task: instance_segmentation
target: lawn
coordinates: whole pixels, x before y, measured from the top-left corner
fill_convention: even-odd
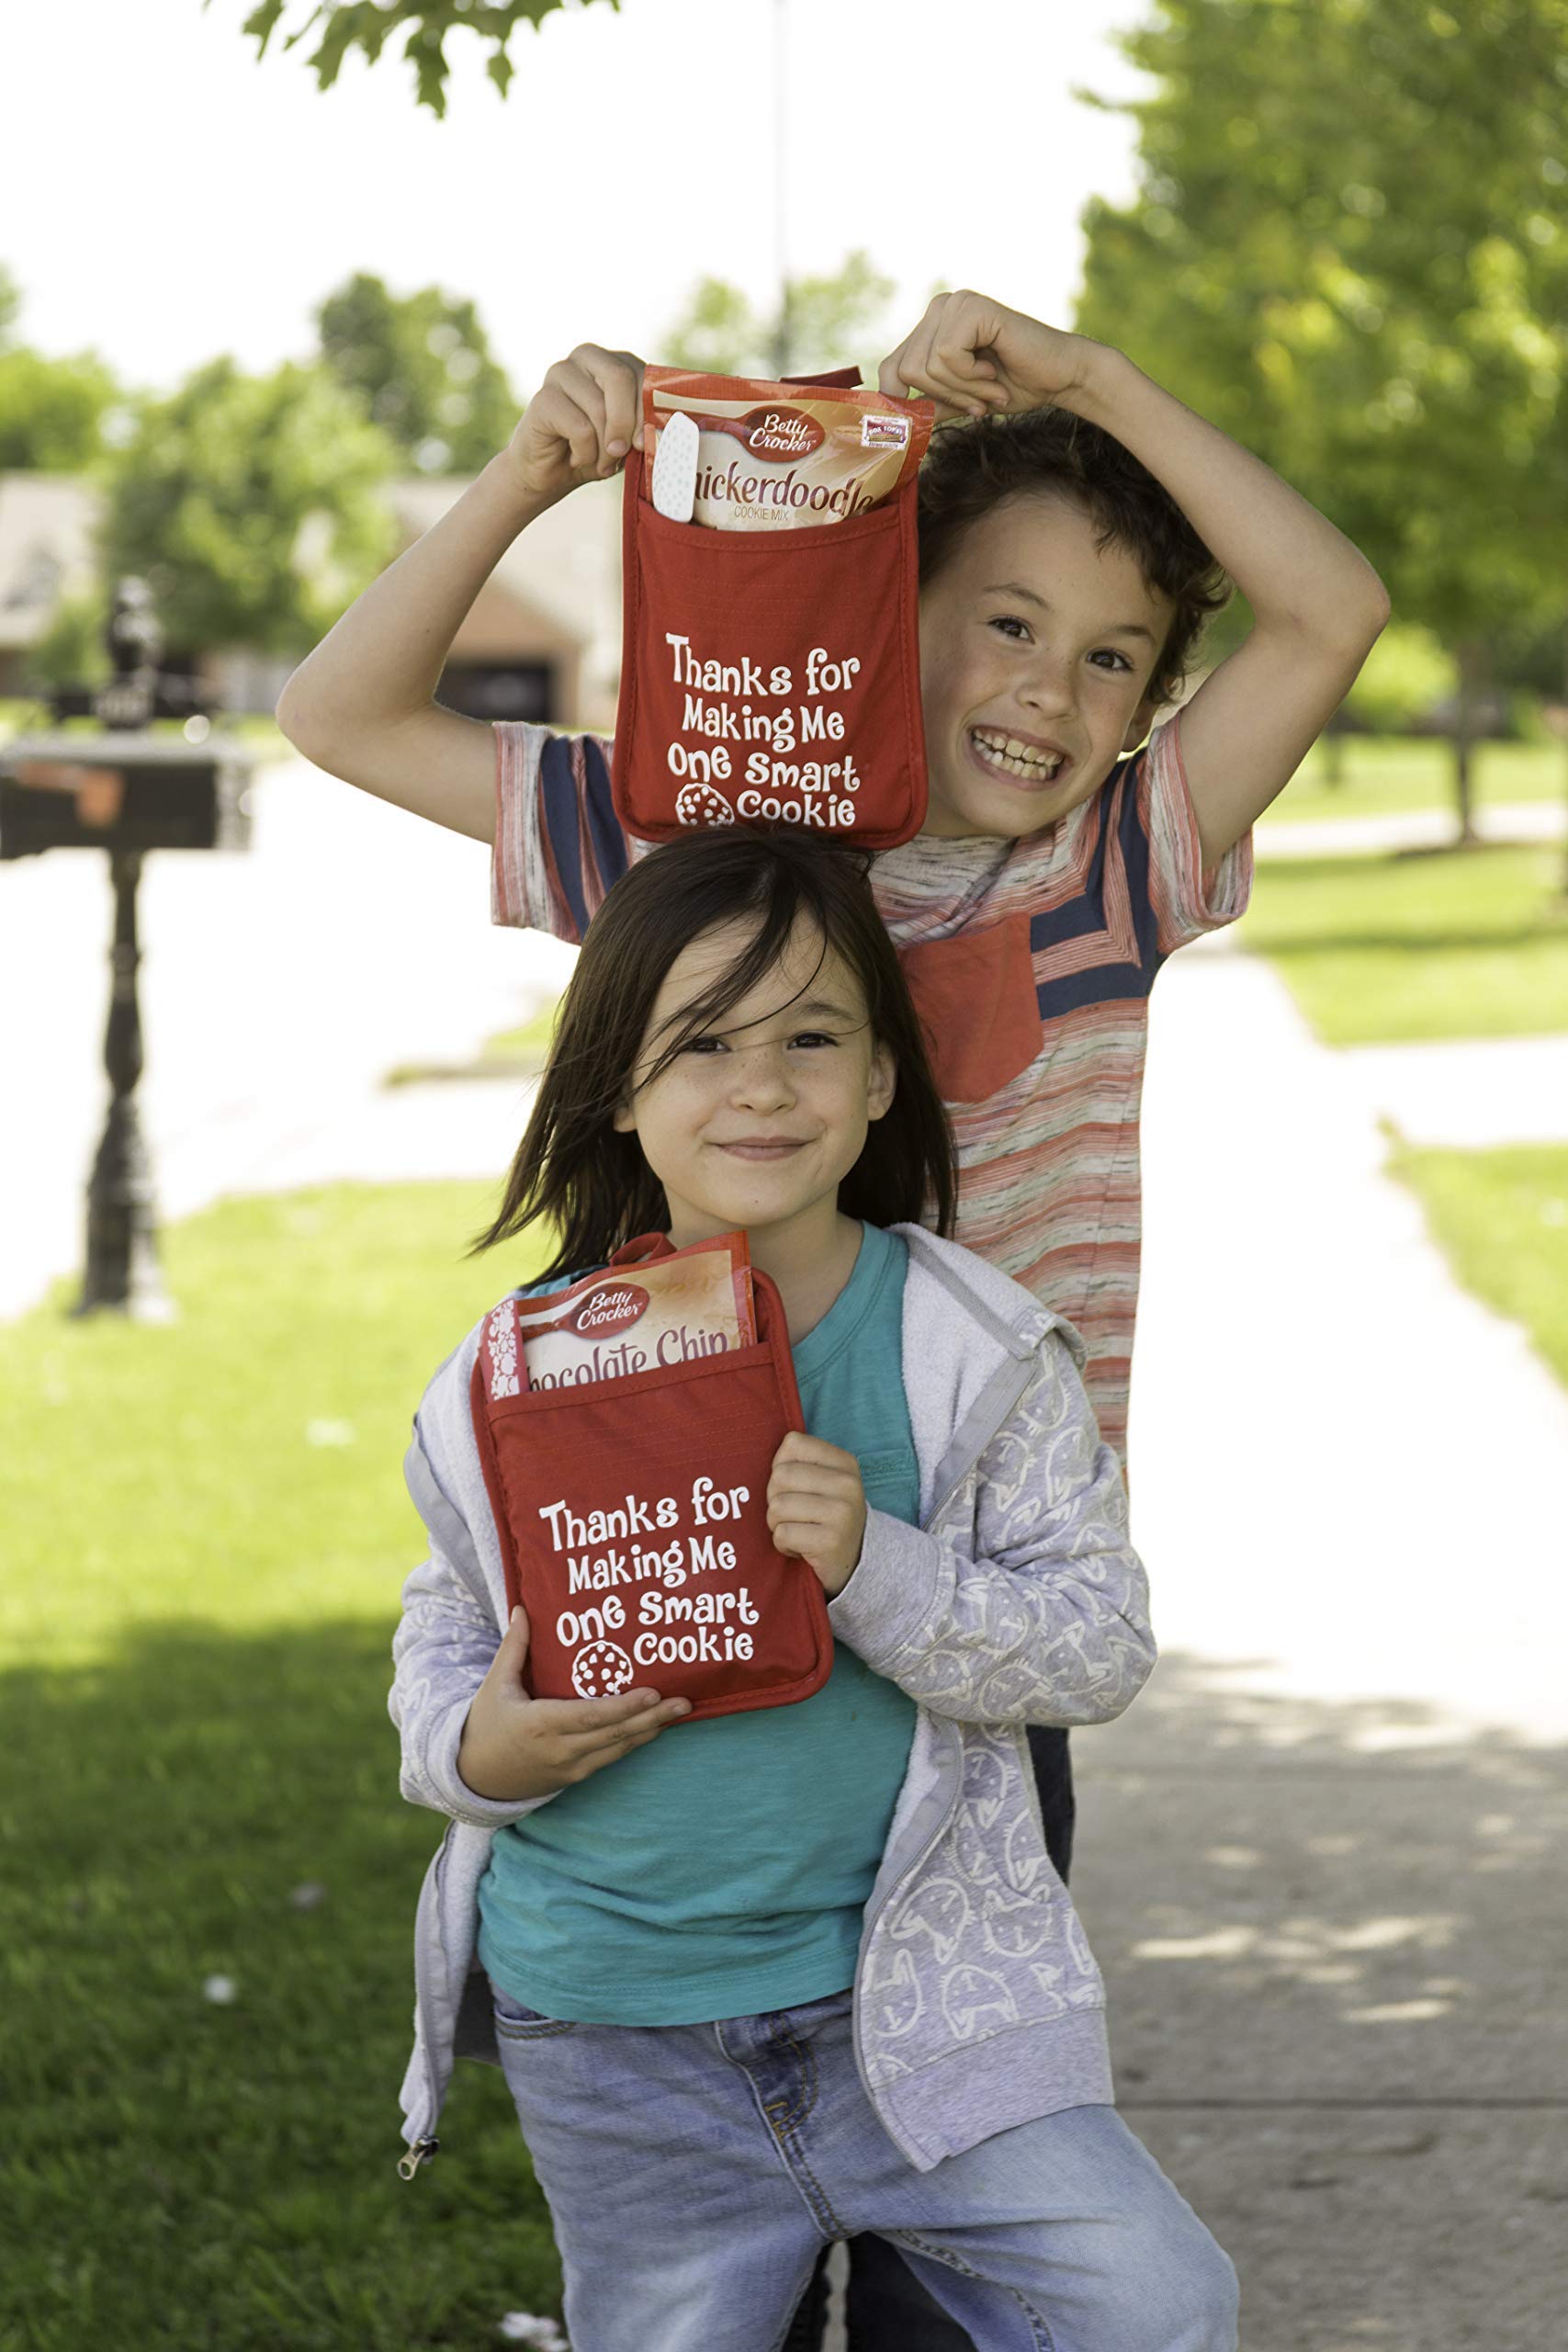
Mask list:
[[[1568,905],[1562,894],[1564,851],[1558,845],[1483,848],[1464,853],[1264,862],[1258,867],[1251,909],[1239,929],[1242,944],[1272,958],[1320,1036],[1332,1045],[1568,1032]]]
[[[1325,781],[1326,757],[1323,744],[1316,745],[1290,786],[1263,819],[1263,824],[1385,815],[1454,806],[1451,752],[1446,743],[1432,739],[1351,737],[1345,741],[1345,782],[1337,787]],[[1568,797],[1568,752],[1557,743],[1484,742],[1476,748],[1473,771],[1477,805],[1563,799]]]
[[[499,2075],[464,2065],[454,2086],[442,2154],[412,2186],[400,2180],[397,2092],[409,2045],[414,1899],[442,1825],[398,1798],[396,1738],[384,1713],[399,1584],[422,1547],[399,1473],[411,1410],[438,1360],[529,1261],[515,1250],[468,1265],[459,1252],[492,1204],[488,1186],[333,1190],[224,1204],[167,1233],[164,1262],[184,1318],[169,1329],[65,1320],[57,1305],[0,1331],[7,1566],[0,1608],[7,1770],[0,1800],[6,1933],[0,1950],[6,2146],[0,2187],[0,2346],[12,2352],[80,2352],[87,2344],[189,2352],[393,2352],[490,2345],[505,2310],[558,2310],[551,2234]],[[231,1979],[231,2001],[203,1997],[212,1977]]]
[[[1568,1146],[1537,1146],[1476,1151],[1403,1150],[1393,1162],[1395,1172],[1412,1185],[1423,1203],[1430,1228],[1465,1286],[1528,1329],[1538,1351],[1563,1382],[1568,1384]]]

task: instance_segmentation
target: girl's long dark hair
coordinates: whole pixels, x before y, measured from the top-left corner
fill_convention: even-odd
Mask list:
[[[550,1057],[495,1220],[473,1245],[476,1252],[508,1239],[542,1217],[552,1222],[558,1243],[546,1276],[602,1265],[627,1239],[668,1226],[668,1201],[634,1134],[615,1131],[615,1112],[631,1095],[655,1001],[670,969],[684,947],[717,925],[750,921],[755,926],[744,950],[675,1025],[642,1083],[660,1074],[689,1041],[721,1018],[774,967],[799,922],[807,922],[856,975],[865,998],[873,1037],[891,1050],[897,1073],[894,1099],[839,1189],[842,1211],[880,1226],[926,1217],[943,1234],[953,1229],[957,1178],[952,1134],[898,958],[872,898],[866,854],[786,826],[732,825],[689,836],[647,854],[613,888],[592,922],[560,1008]]]

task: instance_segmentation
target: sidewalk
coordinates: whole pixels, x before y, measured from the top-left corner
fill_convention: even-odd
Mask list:
[[[572,956],[559,943],[490,926],[485,847],[387,807],[299,762],[265,770],[255,785],[254,844],[248,854],[157,854],[147,860],[140,898],[145,1075],[140,1096],[162,1217],[184,1216],[222,1193],[346,1175],[362,1159],[388,1176],[450,1172],[501,1175],[520,1135],[521,1089],[502,1090],[483,1112],[453,1088],[382,1096],[383,1074],[408,1061],[460,1062],[489,1035],[521,1021],[564,983]],[[18,1313],[81,1263],[84,1184],[102,1127],[107,1092],[102,1060],[111,911],[106,857],[55,852],[0,868],[0,1100],[7,1111],[8,1145],[0,1170],[0,1319]]]
[[[1255,831],[1256,854],[1261,859],[1279,857],[1324,858],[1357,854],[1380,854],[1393,851],[1445,847],[1452,843],[1458,822],[1452,808],[1318,820],[1265,819]],[[1505,842],[1547,842],[1561,840],[1568,831],[1568,807],[1557,800],[1483,805],[1474,811],[1472,824],[1482,841]]]
[[[1132,1430],[1135,1533],[1150,1566],[1164,1662],[1123,1721],[1074,1739],[1082,1812],[1075,1893],[1108,1979],[1113,2052],[1128,2118],[1234,2255],[1243,2278],[1246,2352],[1545,2352],[1568,2296],[1568,2018],[1562,1996],[1568,1907],[1561,1860],[1568,1817],[1567,1398],[1515,1331],[1454,1286],[1410,1196],[1383,1175],[1376,1122],[1338,1057],[1317,1046],[1269,968],[1222,945],[1176,958],[1156,991],[1145,1127],[1147,1243]]]

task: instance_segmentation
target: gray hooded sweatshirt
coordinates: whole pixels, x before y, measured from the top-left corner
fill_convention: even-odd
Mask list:
[[[910,1251],[903,1312],[903,1374],[920,1478],[920,1527],[870,1510],[860,1563],[828,1611],[834,1635],[918,1702],[917,1729],[879,1871],[866,1907],[855,1983],[855,2050],[865,2090],[892,2140],[920,2171],[1004,2130],[1072,2106],[1112,2101],[1101,1980],[1070,1901],[1045,1849],[1024,1727],[1089,1725],[1122,1713],[1154,1664],[1145,1574],[1128,1539],[1125,1495],[1114,1455],[1100,1442],[1079,1375],[1083,1349],[1073,1329],[972,1253],[911,1225],[897,1227]],[[402,2091],[406,2177],[430,2154],[456,2055],[498,2063],[486,1978],[477,1962],[478,1893],[493,1832],[551,1799],[501,1803],[474,1794],[456,1763],[464,1723],[507,1623],[503,1568],[470,1417],[469,1381],[481,1324],[435,1374],[418,1411],[405,1471],[432,1549],[405,1584],[389,1711],[400,1733],[402,1795],[450,1817],[423,1887],[417,1914],[415,2041]]]

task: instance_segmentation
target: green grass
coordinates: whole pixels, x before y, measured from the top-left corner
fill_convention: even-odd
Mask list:
[[[1323,743],[1316,744],[1292,782],[1262,819],[1263,825],[1453,808],[1452,756],[1447,743],[1428,739],[1352,737],[1345,741],[1345,783],[1337,787],[1325,783],[1326,754]],[[1478,805],[1568,800],[1568,750],[1557,743],[1484,742],[1476,748],[1473,780]]]
[[[1251,909],[1241,925],[1241,944],[1273,959],[1319,1035],[1330,1045],[1568,1032],[1568,908],[1562,894],[1564,852],[1560,844],[1430,854],[1264,862],[1258,868]]]
[[[164,1265],[183,1318],[168,1329],[64,1319],[56,1304],[0,1332],[6,1570],[0,1594],[6,1771],[0,1785],[0,1984],[6,2144],[0,2172],[0,2344],[9,2352],[153,2346],[165,2352],[393,2352],[489,2345],[506,2309],[558,2310],[551,2235],[500,2075],[465,2064],[454,2085],[442,2155],[412,2186],[400,2181],[397,2093],[409,2046],[413,1904],[442,1824],[398,1798],[396,1739],[384,1712],[400,1583],[423,1546],[398,1474],[411,1412],[434,1364],[528,1262],[515,1250],[466,1265],[457,1254],[492,1203],[488,1186],[334,1190],[224,1204],[167,1233]],[[203,1999],[209,1974],[235,1979],[231,2006]],[[290,1891],[313,1881],[326,1890],[319,1907],[296,1907]]]
[[[1538,1351],[1563,1382],[1568,1384],[1568,1146],[1539,1146],[1478,1151],[1423,1149],[1402,1152],[1394,1161],[1395,1170],[1416,1190],[1432,1230],[1464,1285],[1528,1329]]]
[[[524,1062],[541,1069],[548,1057],[553,1036],[558,1001],[552,1001],[541,1008],[526,1023],[488,1039],[485,1049],[487,1056]]]

